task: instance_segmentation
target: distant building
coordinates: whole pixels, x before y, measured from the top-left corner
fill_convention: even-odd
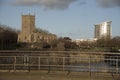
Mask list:
[[[32,43],[39,42],[47,42],[48,43],[52,41],[53,40],[57,39],[57,36],[54,34],[49,33],[41,32],[37,30],[36,31],[35,22],[35,15],[29,15],[31,14],[27,15],[22,15],[22,27],[21,25],[22,29],[18,36],[18,42]]]
[[[92,43],[97,41],[99,39],[95,38],[91,38],[87,39],[77,39],[73,41],[76,42],[77,46],[78,45],[83,42],[85,42]]]
[[[106,21],[108,22],[104,22],[100,24],[96,24],[95,27],[95,38],[100,39],[104,38],[105,39],[110,39],[111,37],[111,25],[112,21]]]

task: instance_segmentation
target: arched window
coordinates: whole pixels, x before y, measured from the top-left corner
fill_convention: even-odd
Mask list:
[[[31,35],[31,42],[34,42],[34,35]]]
[[[36,37],[39,38],[39,37],[40,36]]]
[[[19,40],[20,41],[21,41],[20,37]]]
[[[26,35],[24,39],[26,40]]]

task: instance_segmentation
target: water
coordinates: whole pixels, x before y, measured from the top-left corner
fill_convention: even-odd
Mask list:
[[[120,74],[120,65],[119,67],[115,66],[110,66],[112,65],[107,64],[104,62],[98,62],[100,63],[96,63],[86,64],[88,63],[81,64],[77,64],[66,66],[66,70],[73,71],[77,71],[78,72],[82,71],[89,72],[87,71],[96,72],[114,72],[112,73],[119,72]]]

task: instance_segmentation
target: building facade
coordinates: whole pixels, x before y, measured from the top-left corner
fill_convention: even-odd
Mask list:
[[[78,46],[79,44],[84,42],[93,43],[97,41],[99,39],[95,38],[90,38],[86,39],[77,39],[73,41],[74,43],[75,41]]]
[[[96,24],[95,27],[95,38],[100,39],[104,38],[105,39],[110,39],[111,37],[111,25],[112,21],[106,21],[108,22],[104,22],[100,24]]]
[[[43,32],[38,31],[35,26],[35,15],[33,15],[27,14],[29,15],[24,15],[20,16],[23,18],[21,20],[22,24],[21,29],[22,27],[21,31],[18,35],[18,42],[25,43],[38,43],[39,41],[39,43],[43,42],[47,42],[48,43],[58,38],[57,37],[55,34],[54,34]]]

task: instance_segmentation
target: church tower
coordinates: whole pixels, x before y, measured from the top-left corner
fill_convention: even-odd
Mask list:
[[[35,29],[35,15],[29,15],[31,14],[27,15],[22,15],[22,33],[27,35],[28,34],[32,33]]]
[[[26,15],[21,15],[21,26],[22,30],[18,36],[18,42],[27,42],[27,43],[31,42],[31,36],[32,34],[35,30],[35,15],[31,15],[30,14]]]

